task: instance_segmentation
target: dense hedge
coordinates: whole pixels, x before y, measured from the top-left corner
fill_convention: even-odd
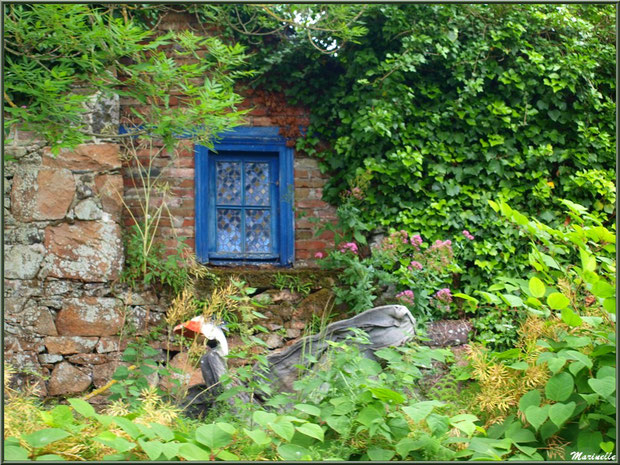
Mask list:
[[[312,118],[307,137],[297,147],[321,158],[323,169],[334,174],[323,195],[334,203],[355,177],[366,171],[372,178],[364,193],[364,217],[375,225],[407,229],[431,239],[459,236],[465,228],[479,239],[465,258],[470,267],[464,280],[473,286],[490,273],[515,271],[523,265],[525,247],[488,206],[487,200],[502,197],[518,209],[553,225],[566,220],[558,199],[566,198],[594,209],[605,223],[614,218],[615,192],[615,56],[614,7],[602,5],[368,5],[356,22],[368,30],[332,54],[321,53],[314,45],[291,32],[276,41],[269,35],[255,51],[253,67],[263,72],[254,84],[284,90],[290,99],[311,107]],[[251,44],[257,37],[236,33],[237,40]]]

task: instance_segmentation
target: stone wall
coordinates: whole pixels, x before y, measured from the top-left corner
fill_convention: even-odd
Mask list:
[[[4,178],[4,344],[5,361],[22,370],[29,370],[48,378],[47,383],[40,383],[43,395],[71,394],[106,382],[115,368],[119,353],[119,332],[130,323],[144,330],[160,321],[162,308],[154,296],[137,296],[115,284],[120,275],[124,260],[120,221],[123,207],[119,195],[123,188],[118,144],[108,142],[84,144],[71,151],[63,150],[55,156],[29,133],[17,133],[8,138],[12,141],[5,149],[5,154],[16,160],[5,163]],[[148,316],[140,307],[146,304],[154,311]]]

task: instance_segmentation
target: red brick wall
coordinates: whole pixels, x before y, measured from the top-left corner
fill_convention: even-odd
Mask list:
[[[328,177],[318,170],[318,161],[295,151],[294,156],[295,266],[315,266],[315,253],[321,252],[333,245],[333,233],[327,232],[318,237],[314,234],[322,225],[335,219],[335,209],[322,200],[322,189]],[[187,244],[193,248],[195,243],[194,155],[192,141],[181,140],[176,149],[176,156],[166,153],[156,158],[151,166],[162,171],[161,182],[168,183],[172,196],[168,202],[171,217],[163,218],[159,230],[159,237],[171,252],[177,245],[176,237],[185,237]],[[309,126],[309,111],[302,107],[289,105],[282,93],[270,93],[257,89],[240,89],[239,93],[245,98],[239,107],[251,110],[246,117],[245,125],[257,127],[274,126],[280,128],[280,133],[289,139],[288,146],[293,147],[297,138],[302,136],[300,129]],[[134,186],[131,177],[131,171],[136,169],[133,163],[124,163],[125,198],[135,217],[140,218],[140,186]],[[191,15],[173,14],[159,24],[160,29],[180,29],[196,20]],[[137,108],[137,102],[121,98],[121,120],[131,117],[130,107]],[[143,150],[138,155],[143,166],[147,165],[154,150]],[[126,214],[124,220],[126,227],[134,223],[131,216]]]

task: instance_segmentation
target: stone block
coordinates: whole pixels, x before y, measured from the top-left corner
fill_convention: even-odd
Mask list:
[[[91,282],[106,282],[118,278],[123,265],[123,252],[120,227],[117,223],[109,222],[77,221],[73,224],[61,224],[57,226],[48,226],[45,230],[45,246],[48,252],[48,260],[46,264],[47,277],[74,279]]]
[[[52,372],[48,387],[48,391],[49,395],[64,395],[81,393],[91,385],[91,376],[67,362],[61,362],[56,366]]]
[[[110,336],[118,333],[122,326],[123,322],[123,313],[120,307],[120,301],[114,298],[82,297],[83,298],[66,299],[62,310],[59,311],[56,322],[57,331],[60,335],[79,336]]]
[[[95,177],[95,184],[104,212],[109,213],[115,221],[120,221],[123,205],[121,197],[123,194],[123,180],[121,175],[116,175],[104,174]]]
[[[44,149],[43,161],[43,165],[52,167],[69,169],[75,171],[107,171],[121,168],[121,161],[119,155],[119,145],[112,143],[106,143],[102,144],[83,144],[78,146],[72,150],[62,148],[60,152],[55,158],[51,153],[49,149]]]
[[[110,361],[108,356],[101,354],[90,353],[88,354],[78,354],[70,356],[67,359],[70,363],[80,365],[100,365],[106,363]]]
[[[66,169],[58,169],[34,167],[19,169],[14,178],[11,194],[11,211],[15,218],[22,221],[53,220],[61,219],[65,217],[74,197],[76,185],[72,173]]]
[[[43,340],[49,354],[61,354],[65,355],[69,354],[84,353],[91,352],[98,342],[98,337],[64,336],[51,336],[46,338]]]
[[[54,317],[48,308],[39,306],[38,309],[38,314],[33,326],[35,333],[42,335],[49,336],[57,336],[58,334],[55,324]]]
[[[92,198],[88,198],[79,202],[74,208],[75,217],[79,220],[97,220],[102,218],[102,211],[97,204]]]

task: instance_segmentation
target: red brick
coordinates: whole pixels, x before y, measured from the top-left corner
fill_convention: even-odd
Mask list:
[[[195,219],[193,218],[189,218],[184,220],[182,226],[185,227],[194,227],[195,225]]]
[[[325,182],[323,179],[319,179],[315,178],[309,179],[296,179],[294,184],[296,188],[314,188],[318,187],[322,188],[325,184]]]
[[[253,117],[253,126],[269,126],[273,125],[273,117],[262,116],[260,117]]]
[[[170,168],[166,170],[165,175],[172,178],[187,178],[194,179],[195,170],[188,168]]]
[[[316,240],[299,240],[295,242],[295,248],[302,250],[312,250],[323,249],[327,245],[324,241]]]
[[[294,172],[294,179],[296,180],[302,178],[308,178],[309,176],[309,172],[306,170],[301,170],[295,169]]]
[[[193,188],[194,186],[194,179],[185,179],[183,180],[176,186],[184,188],[185,187],[189,187]]]
[[[301,208],[313,208],[324,207],[328,205],[327,203],[321,200],[303,200],[299,201],[295,202],[296,207]]]
[[[313,253],[307,250],[296,250],[295,253],[295,258],[298,259],[307,259],[313,257],[314,255]]]
[[[194,158],[192,157],[188,157],[182,158],[180,157],[175,160],[174,165],[175,167],[180,168],[194,168]]]

